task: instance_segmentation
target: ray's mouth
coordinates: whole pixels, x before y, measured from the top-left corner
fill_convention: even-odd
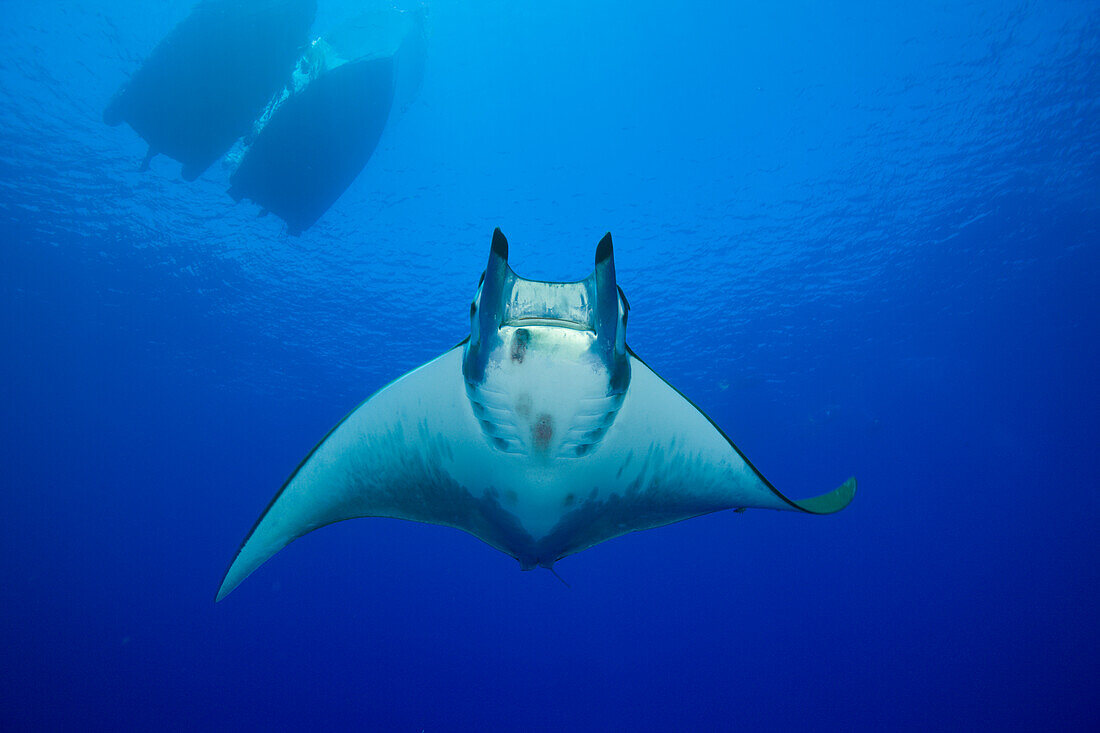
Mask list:
[[[522,317],[507,320],[501,325],[520,328],[538,326],[564,328],[581,331],[595,331],[589,323],[583,323],[571,320],[549,317]]]

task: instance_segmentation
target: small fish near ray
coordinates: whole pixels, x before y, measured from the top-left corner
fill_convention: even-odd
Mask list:
[[[316,9],[316,0],[203,0],[157,45],[127,83],[116,92],[104,112],[104,121],[112,126],[126,122],[150,145],[142,169],[160,153],[181,162],[183,179],[194,180],[230,149],[236,140],[246,134],[269,100],[285,83],[308,40]]]
[[[336,425],[300,464],[253,527],[227,571],[216,597],[220,601],[266,560],[296,538],[325,525],[350,518],[389,517],[456,527],[517,559],[522,569],[551,568],[557,560],[612,538],[720,510],[760,508],[827,514],[846,508],[855,494],[854,478],[828,493],[803,500],[790,499],[769,483],[715,423],[632,352],[624,340],[629,305],[616,280],[610,233],[597,246],[594,272],[577,282],[544,282],[521,278],[508,266],[508,244],[498,228],[494,233],[488,265],[471,306],[471,335],[454,348],[376,392]]]

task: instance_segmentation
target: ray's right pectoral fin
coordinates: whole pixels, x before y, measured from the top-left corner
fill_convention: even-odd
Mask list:
[[[677,488],[673,497],[690,502],[699,500],[693,489],[684,490],[675,479],[690,476],[691,487],[712,487],[702,492],[711,501],[725,504],[727,508],[766,508],[828,515],[844,509],[852,500],[856,491],[856,479],[850,478],[832,491],[802,499],[792,499],[769,482],[716,423],[697,406],[654,371],[630,350],[633,400],[621,411],[619,434],[627,435],[634,444],[655,446],[670,464],[679,466],[663,484]]]
[[[361,517],[391,517],[464,527],[459,508],[469,505],[469,497],[440,467],[440,457],[450,451],[448,430],[471,418],[458,412],[465,406],[460,377],[462,352],[461,345],[378,391],[337,424],[299,465],[254,525],[227,571],[216,596],[220,601],[264,562],[289,543],[314,529],[345,519]]]
[[[772,487],[774,492],[793,507],[806,513],[823,515],[835,513],[845,508],[850,504],[856,493],[856,477],[850,477],[838,487],[826,493],[807,498],[795,500],[788,497]]]

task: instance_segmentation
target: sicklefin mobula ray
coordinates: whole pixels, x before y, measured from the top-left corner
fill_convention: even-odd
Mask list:
[[[594,272],[577,282],[545,282],[522,279],[509,268],[507,241],[498,229],[494,234],[489,261],[471,308],[471,335],[454,348],[376,392],[334,427],[300,464],[258,520],[227,571],[217,595],[219,601],[276,552],[303,534],[331,523],[356,517],[390,517],[456,527],[517,559],[523,569],[552,568],[557,560],[617,536],[725,509],[763,508],[829,514],[848,506],[856,490],[854,478],[827,494],[801,500],[790,499],[769,483],[716,424],[633,353],[624,340],[629,304],[616,282],[611,239],[607,234],[597,246]]]

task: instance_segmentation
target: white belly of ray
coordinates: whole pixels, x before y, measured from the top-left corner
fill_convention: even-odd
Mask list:
[[[510,359],[488,365],[483,383],[468,390],[475,414],[479,416],[483,430],[494,446],[506,452],[523,454],[535,459],[574,458],[585,454],[599,442],[618,409],[620,401],[617,396],[608,396],[608,375],[595,360],[563,362],[551,355],[530,349],[521,362]]]

